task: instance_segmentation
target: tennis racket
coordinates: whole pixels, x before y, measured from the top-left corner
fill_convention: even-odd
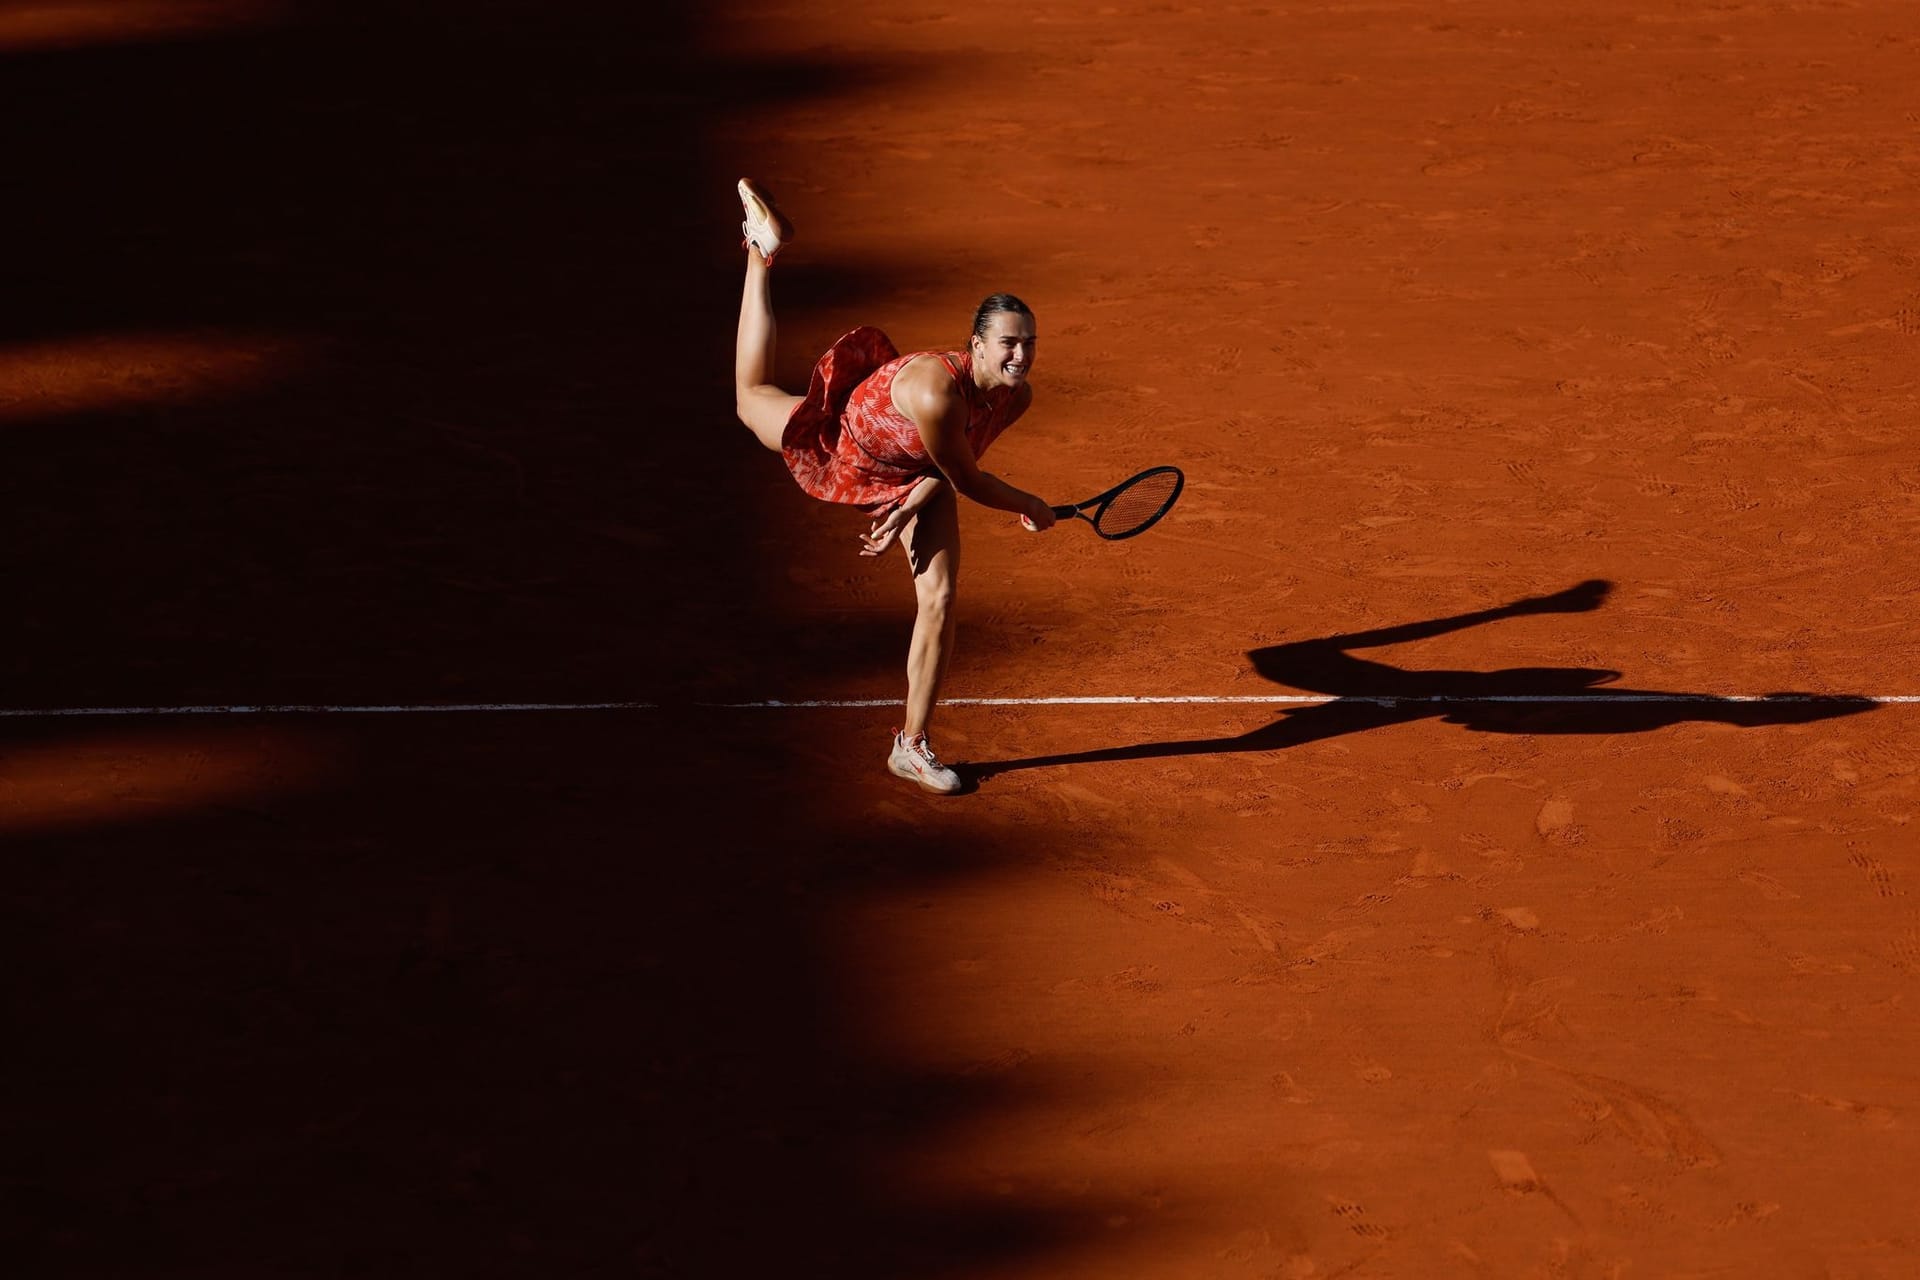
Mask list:
[[[1178,467],[1160,466],[1144,471],[1099,495],[1077,504],[1053,507],[1057,519],[1077,517],[1090,523],[1101,538],[1111,540],[1130,538],[1144,532],[1164,517],[1176,502],[1184,486],[1184,476]]]

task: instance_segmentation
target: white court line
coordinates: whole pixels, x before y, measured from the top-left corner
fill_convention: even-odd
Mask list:
[[[1510,704],[1533,705],[1685,704],[1769,703],[1776,704],[1870,703],[1886,705],[1920,703],[1920,695],[1780,694],[1775,695],[1637,694],[1506,695],[1343,695],[1229,695],[998,697],[961,697],[941,699],[942,706],[985,706],[1275,705],[1296,706],[1355,703],[1385,706]],[[430,714],[487,714],[610,711],[888,708],[904,705],[899,699],[846,699],[774,700],[735,702],[700,701],[677,703],[643,701],[413,704],[256,704],[35,708],[0,708],[0,718],[23,719],[75,717]]]

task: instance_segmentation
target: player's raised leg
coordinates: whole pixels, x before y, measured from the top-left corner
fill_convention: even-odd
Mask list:
[[[800,398],[772,384],[776,335],[771,295],[771,265],[793,231],[763,191],[747,178],[737,184],[744,215],[742,233],[745,240],[746,272],[736,338],[735,382],[737,415],[765,447],[778,452],[787,421]]]

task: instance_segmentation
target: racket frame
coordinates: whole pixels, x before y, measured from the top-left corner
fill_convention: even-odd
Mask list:
[[[1056,519],[1081,518],[1094,527],[1096,535],[1106,540],[1124,540],[1145,532],[1156,524],[1172,509],[1184,488],[1184,474],[1177,466],[1163,465],[1146,469],[1094,497],[1077,504],[1052,507]],[[1158,512],[1142,523],[1122,533],[1109,533],[1099,528],[1099,516],[1120,493],[1154,476],[1168,473],[1175,477],[1175,485]]]

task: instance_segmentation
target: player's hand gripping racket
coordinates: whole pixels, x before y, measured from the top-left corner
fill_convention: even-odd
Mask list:
[[[1088,521],[1101,538],[1111,540],[1130,538],[1146,531],[1164,517],[1177,500],[1184,486],[1184,476],[1178,467],[1160,466],[1144,471],[1099,495],[1077,504],[1054,507],[1053,512],[1057,519],[1076,517]]]

